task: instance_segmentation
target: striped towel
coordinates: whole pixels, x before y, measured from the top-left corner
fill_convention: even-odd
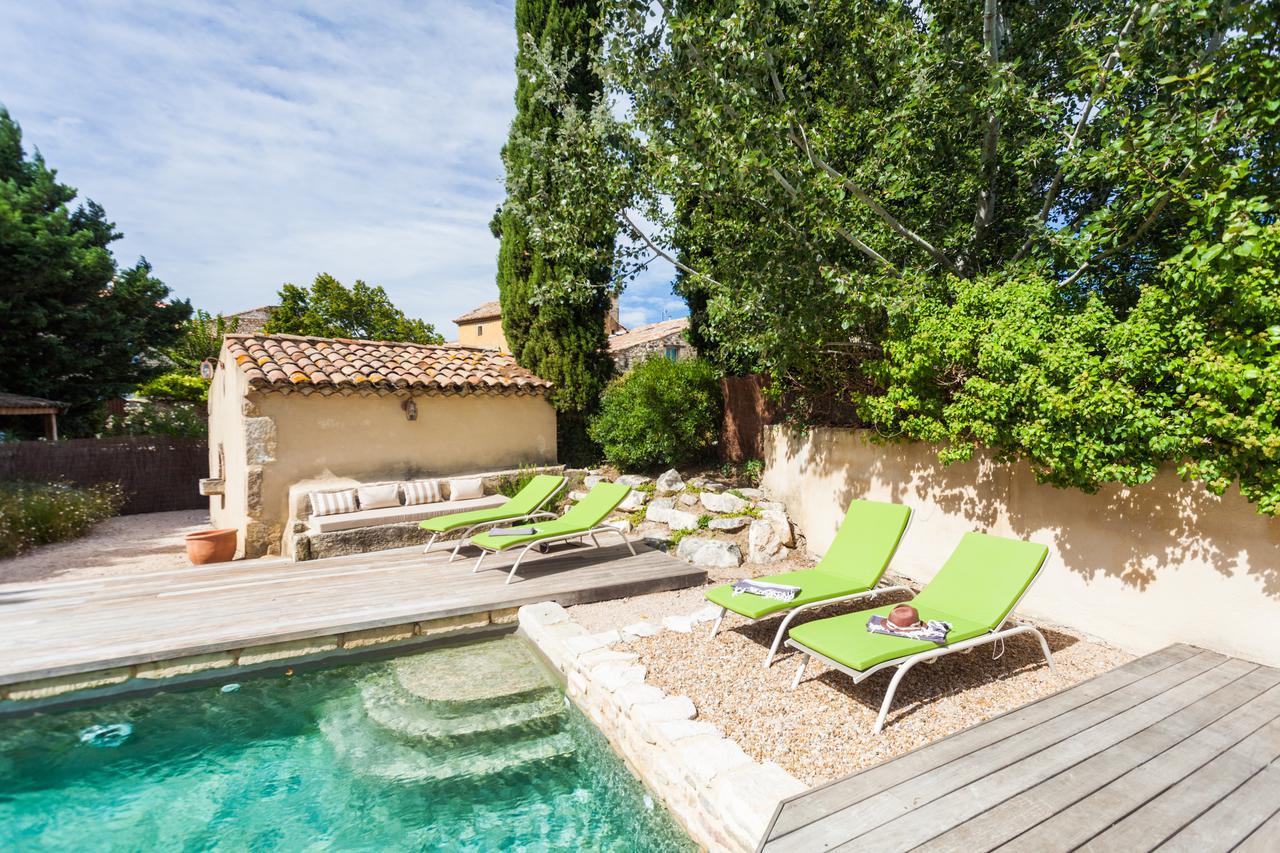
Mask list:
[[[918,640],[923,640],[940,645],[945,645],[947,635],[952,628],[950,623],[939,620],[933,620],[907,628],[900,628],[896,626],[883,616],[874,615],[869,618],[866,629],[869,632]]]
[[[755,580],[743,579],[735,583],[732,589],[732,595],[751,594],[783,601],[790,601],[797,597],[801,591],[800,587]]]

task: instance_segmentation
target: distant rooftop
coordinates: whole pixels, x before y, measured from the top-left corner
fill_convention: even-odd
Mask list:
[[[237,320],[236,333],[245,334],[254,334],[262,332],[271,316],[279,307],[274,305],[265,305],[225,316],[224,320]]]
[[[677,332],[687,329],[689,324],[688,317],[660,321],[655,323],[637,327],[628,331],[612,335],[609,339],[609,348],[611,352],[619,352],[638,345],[658,340]]]
[[[492,319],[497,319],[501,317],[501,305],[499,301],[494,300],[486,302],[466,313],[460,316],[453,321],[456,324],[461,324]]]

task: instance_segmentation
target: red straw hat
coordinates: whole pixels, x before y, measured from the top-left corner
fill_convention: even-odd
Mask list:
[[[901,604],[893,608],[888,615],[887,620],[893,625],[898,628],[909,628],[918,625],[920,622],[919,613],[914,607],[908,604]]]

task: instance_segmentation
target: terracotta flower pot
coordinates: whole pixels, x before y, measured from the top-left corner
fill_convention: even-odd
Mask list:
[[[185,538],[188,558],[193,565],[231,561],[235,557],[237,543],[237,529],[216,529],[188,534]]]

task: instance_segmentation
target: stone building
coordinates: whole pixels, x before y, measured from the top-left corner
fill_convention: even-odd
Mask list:
[[[650,357],[659,356],[674,360],[681,360],[696,357],[696,352],[688,340],[685,333],[688,327],[688,318],[679,318],[646,325],[612,335],[609,340],[609,349],[618,373],[623,373]]]
[[[209,392],[210,509],[214,527],[238,530],[238,556],[287,552],[288,527],[300,494],[342,483],[473,474],[556,462],[556,415],[546,396],[551,384],[517,365],[511,356],[478,348],[274,335],[226,335]]]
[[[495,300],[486,302],[455,319],[454,323],[458,326],[458,344],[466,346],[480,347],[509,352],[502,325],[500,301]],[[611,335],[619,331],[627,331],[618,320],[618,303],[615,297],[604,321],[606,334]]]

